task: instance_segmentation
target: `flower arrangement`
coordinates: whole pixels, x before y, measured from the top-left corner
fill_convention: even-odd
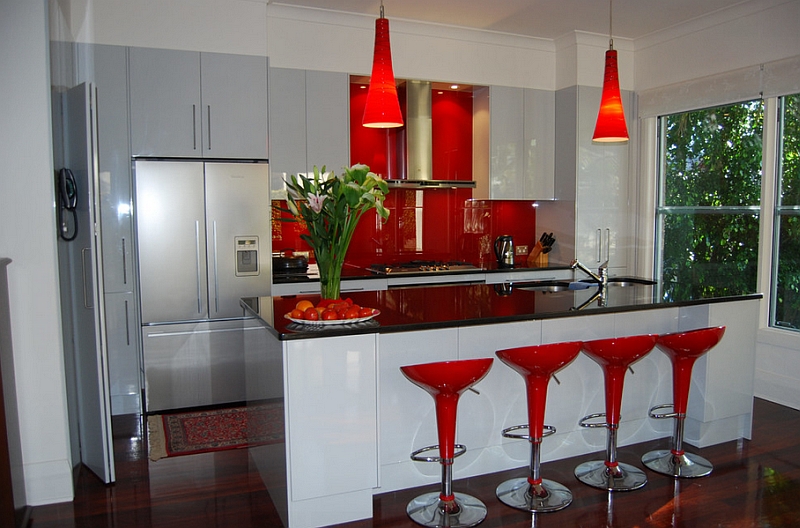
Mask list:
[[[295,221],[303,219],[309,232],[300,236],[313,249],[319,270],[321,293],[323,299],[339,299],[341,272],[345,256],[357,224],[364,213],[374,208],[383,221],[387,220],[390,212],[384,208],[383,202],[389,187],[382,178],[369,170],[367,165],[357,164],[347,169],[340,176],[327,172],[324,165],[321,170],[314,166],[313,175],[291,175],[286,182],[288,190],[287,206]]]

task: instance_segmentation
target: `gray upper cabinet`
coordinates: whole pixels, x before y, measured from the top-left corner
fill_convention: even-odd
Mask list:
[[[524,89],[524,119],[523,142],[524,172],[522,192],[526,199],[533,200],[553,200],[555,195],[555,91],[531,89]]]
[[[201,84],[203,136],[203,152],[205,157],[268,159],[267,59],[263,57],[208,53],[201,53]]]
[[[326,165],[328,169],[340,174],[349,163],[349,79],[347,74],[343,73],[315,71],[306,71],[306,122],[307,144],[307,164],[311,170],[314,165]]]
[[[78,44],[78,78],[95,82],[98,93],[98,128],[100,200],[104,288],[107,293],[132,292],[134,288],[131,206],[132,198],[128,126],[128,109],[126,54],[126,48],[122,46]]]
[[[476,92],[475,126],[486,128],[488,132],[477,130],[474,135],[489,153],[489,159],[484,163],[476,163],[476,181],[480,179],[475,197],[483,199],[521,200],[554,200],[555,93],[551,91],[500,86],[490,86],[487,98],[486,89]]]
[[[261,57],[143,48],[129,48],[131,155],[137,156],[268,159],[267,114],[267,58]]]
[[[274,198],[282,198],[281,192],[284,187],[283,181],[288,175],[306,171],[306,137],[305,70],[270,68],[269,79],[269,125],[271,140],[270,174],[271,184],[271,193]]]
[[[341,73],[278,68],[270,68],[269,79],[269,96],[270,158],[271,188],[273,199],[284,198],[283,180],[290,175],[311,171],[315,165],[339,173],[349,162],[349,138],[348,115],[349,87],[347,74]]]

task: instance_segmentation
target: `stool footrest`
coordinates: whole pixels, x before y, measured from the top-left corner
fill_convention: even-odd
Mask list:
[[[530,440],[535,438],[528,435],[513,432],[520,430],[529,428],[529,424],[523,424],[509,427],[501,431],[503,437],[517,439],[523,439]],[[543,430],[542,438],[549,436],[555,433],[556,429],[554,426],[544,425]]]
[[[434,445],[430,446],[426,446],[411,453],[410,458],[415,461],[426,462],[440,462],[444,459],[440,456],[431,457],[421,456],[419,455],[430,451],[439,450],[440,446],[438,445]],[[467,450],[466,446],[462,444],[454,444],[455,449],[453,458],[456,458],[464,454]]]
[[[607,422],[599,423],[586,423],[589,421],[601,417],[605,417],[607,413],[595,413],[583,417],[579,422],[579,426],[587,428],[596,428],[603,427],[607,428],[611,425]]]
[[[657,405],[649,409],[649,417],[656,419],[673,418],[681,416],[681,413],[674,412],[670,413],[660,413],[654,412],[663,409],[672,409],[674,404],[670,403],[671,404],[665,404]]]

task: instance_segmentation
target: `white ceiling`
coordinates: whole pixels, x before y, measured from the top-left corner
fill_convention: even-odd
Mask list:
[[[576,30],[607,35],[609,31],[609,2],[605,0],[383,0],[386,19],[395,18],[473,28],[548,39],[554,39]],[[613,0],[613,36],[634,39],[743,3],[749,0]],[[381,0],[266,0],[270,3],[310,7],[379,17]]]

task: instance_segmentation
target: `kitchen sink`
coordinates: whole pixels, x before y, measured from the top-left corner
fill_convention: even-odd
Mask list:
[[[609,277],[607,280],[607,284],[610,286],[618,286],[623,287],[647,285],[655,285],[657,281],[635,277]]]
[[[580,290],[599,286],[600,283],[591,279],[584,279],[584,280],[572,282],[568,281],[536,281],[521,283],[512,283],[511,286],[515,289],[530,291],[539,291],[552,293],[573,290]],[[651,280],[638,277],[609,277],[607,280],[607,286],[623,287],[655,285],[656,281]]]
[[[568,291],[570,283],[563,281],[538,281],[540,282],[522,283],[513,285],[515,289],[530,291],[555,292]]]
[[[607,278],[607,286],[615,286],[624,287],[650,285],[654,285],[658,283],[654,280],[637,277],[616,276]],[[580,281],[594,285],[600,284],[598,282],[592,279],[584,279]]]

